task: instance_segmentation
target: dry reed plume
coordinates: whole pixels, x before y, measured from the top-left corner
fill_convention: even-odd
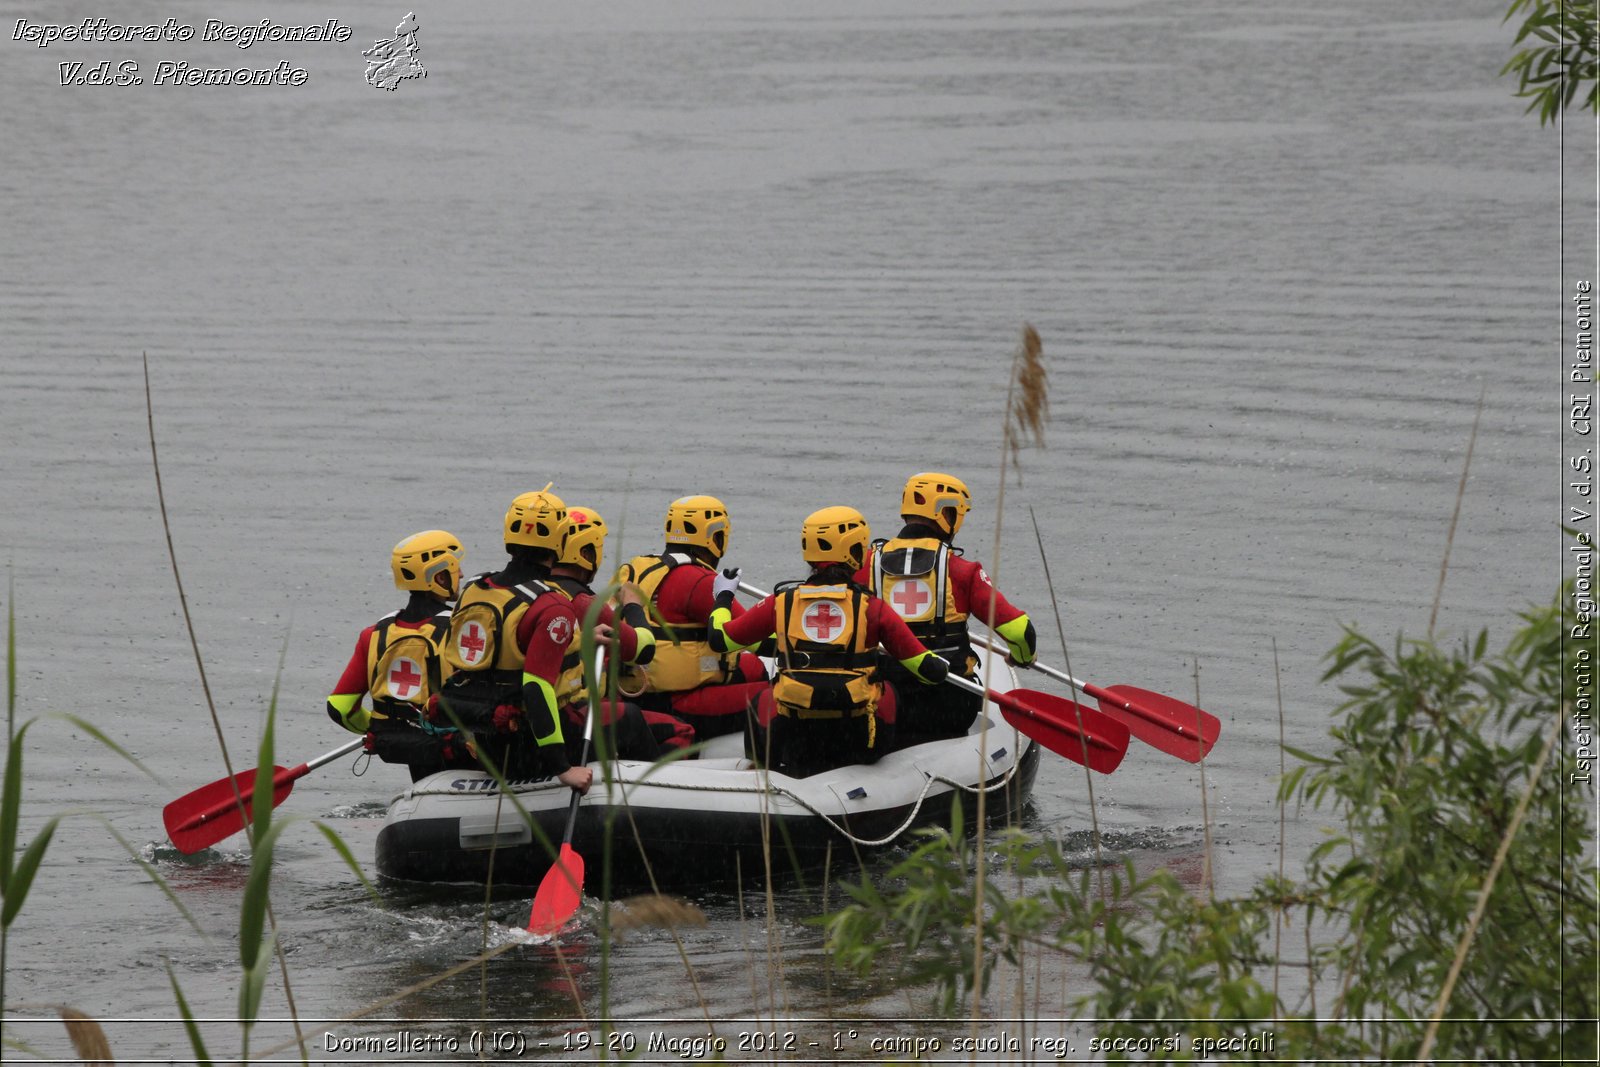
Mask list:
[[[97,1021],[75,1008],[60,1006],[57,1010],[63,1021],[69,1038],[81,1062],[98,1065],[110,1065],[114,1063],[108,1040]]]
[[[1014,463],[1018,463],[1021,448],[1030,443],[1037,447],[1044,447],[1043,428],[1049,417],[1047,372],[1042,359],[1042,342],[1036,330],[1029,324],[1025,324],[1021,341],[1013,358],[1012,376],[1013,388],[1009,390],[1005,440]]]
[[[643,894],[614,901],[610,910],[611,929],[617,932],[648,927],[658,927],[670,929],[687,926],[703,927],[707,925],[706,916],[700,908],[679,899],[659,894]]]

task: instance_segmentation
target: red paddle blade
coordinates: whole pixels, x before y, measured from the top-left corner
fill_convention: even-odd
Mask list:
[[[252,803],[256,771],[252,769],[241,772],[233,777],[220,779],[170,803],[163,810],[164,823],[170,840],[183,854],[192,854],[242,830],[253,820]],[[272,807],[279,806],[292,790],[295,777],[283,767],[274,767],[275,788]],[[237,795],[243,797],[244,811],[241,815],[233,783],[237,783]]]
[[[527,929],[533,934],[552,935],[561,929],[577,911],[581,900],[584,871],[584,858],[565,842],[558,857],[541,882],[533,902]]]
[[[1117,685],[1109,687],[1098,695],[1100,709],[1127,725],[1132,734],[1149,745],[1190,762],[1198,762],[1210,752],[1220,734],[1220,720],[1195,706],[1155,692],[1131,686]]]
[[[1004,693],[990,692],[990,696],[998,703],[1005,718],[1022,733],[1062,756],[1083,764],[1098,772],[1108,774],[1117,768],[1126,752],[1129,741],[1129,728],[1106,714],[1054,694],[1022,689]]]

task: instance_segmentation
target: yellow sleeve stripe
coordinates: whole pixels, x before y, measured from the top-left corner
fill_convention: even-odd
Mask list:
[[[562,729],[560,711],[557,705],[555,691],[553,685],[541,677],[524,672],[522,677],[524,686],[535,685],[542,694],[552,728],[551,732],[543,736],[535,735],[534,740],[537,746],[542,747],[553,744],[561,744],[564,740]]]
[[[735,651],[741,651],[756,647],[759,641],[741,645],[736,643],[726,635],[723,628],[726,623],[732,619],[731,609],[718,607],[713,609],[709,617],[710,630],[709,641],[713,651],[719,654]]]

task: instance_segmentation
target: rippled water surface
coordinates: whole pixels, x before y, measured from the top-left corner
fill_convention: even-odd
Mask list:
[[[470,568],[497,563],[500,516],[513,494],[545,484],[606,514],[612,561],[655,547],[664,504],[686,491],[716,492],[733,509],[733,559],[760,585],[796,575],[798,520],[824,503],[852,503],[890,533],[903,477],[928,467],[961,473],[978,495],[962,542],[1039,621],[1049,659],[1098,684],[1129,683],[1201,701],[1225,726],[1201,783],[1197,769],[1141,747],[1096,787],[1099,817],[1119,850],[1197,882],[1208,814],[1222,892],[1278,869],[1278,677],[1290,743],[1317,748],[1338,693],[1319,682],[1323,656],[1349,622],[1381,637],[1426,629],[1475,408],[1484,405],[1438,628],[1506,634],[1519,607],[1552,595],[1558,576],[1561,135],[1525,115],[1498,71],[1510,51],[1502,3],[1045,2],[1009,7],[949,2],[474,5],[418,12],[425,77],[385,93],[363,84],[361,51],[405,12],[368,5],[247,5],[121,5],[119,19],[345,21],[348,44],[0,45],[5,256],[0,258],[0,412],[5,455],[0,529],[14,586],[20,714],[67,710],[92,721],[145,764],[155,782],[58,720],[28,733],[26,837],[53,811],[81,810],[61,827],[8,949],[8,1001],[71,1004],[104,1019],[121,1057],[182,1053],[175,1011],[163,956],[202,1018],[236,1011],[236,913],[247,869],[240,842],[187,861],[159,842],[165,802],[223,773],[169,568],[151,468],[140,357],[147,353],[171,535],[231,756],[250,762],[276,684],[280,762],[299,762],[343,741],[321,708],[361,626],[395,606],[387,548],[412,530],[444,525],[466,540]],[[449,968],[507,931],[481,928],[481,891],[383,885],[372,902],[314,829],[298,825],[281,842],[273,895],[300,1014],[337,1019]],[[609,1011],[629,1019],[701,1017],[678,948],[662,934],[634,935],[604,957],[591,914],[566,949],[517,948],[378,1013],[381,1018],[511,1018],[558,1042],[564,1017]],[[710,895],[682,950],[713,1015],[877,1016],[887,1034],[925,1002],[844,980],[822,964],[813,891]],[[1008,359],[1024,320],[1041,332],[1051,373],[1047,448],[1023,452],[993,553]],[[302,88],[61,87],[58,61],[304,65]],[[398,767],[354,777],[342,762],[304,778],[281,811],[329,818],[366,867]],[[1051,756],[1036,787],[1034,826],[1081,844],[1090,812],[1081,770]],[[209,939],[198,937],[115,841],[111,827],[153,862]],[[68,21],[109,11],[11,3],[4,20]],[[1319,816],[1303,812],[1286,830],[1291,864],[1319,838]],[[1057,627],[1030,518],[1036,518],[1063,616]],[[506,892],[488,910],[514,927],[527,900]],[[1566,144],[1568,173],[1593,173],[1581,137]],[[1052,975],[1036,1009],[1049,1017],[1065,993]],[[54,1023],[28,1032],[41,1048],[65,1047]],[[215,1023],[213,1052],[237,1047],[237,1031]],[[276,978],[265,1010],[288,1014]],[[255,1048],[288,1035],[273,1022]]]

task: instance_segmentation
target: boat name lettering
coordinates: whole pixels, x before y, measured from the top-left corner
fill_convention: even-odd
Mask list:
[[[494,791],[497,787],[496,781],[492,778],[479,778],[477,779],[456,779],[451,781],[449,788],[454,791],[471,792],[487,792]],[[514,791],[517,787],[536,784],[549,780],[552,776],[547,775],[539,778],[508,780],[507,786]]]

